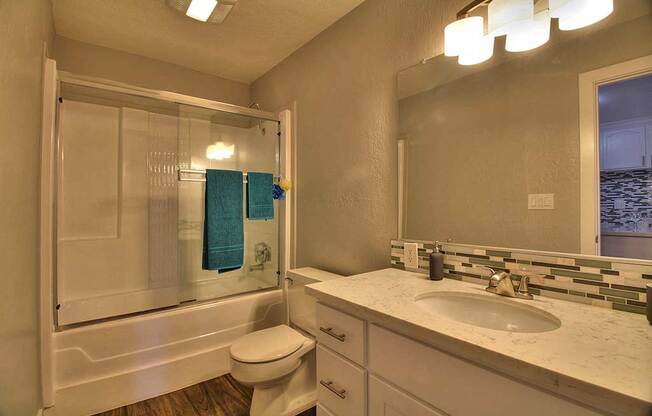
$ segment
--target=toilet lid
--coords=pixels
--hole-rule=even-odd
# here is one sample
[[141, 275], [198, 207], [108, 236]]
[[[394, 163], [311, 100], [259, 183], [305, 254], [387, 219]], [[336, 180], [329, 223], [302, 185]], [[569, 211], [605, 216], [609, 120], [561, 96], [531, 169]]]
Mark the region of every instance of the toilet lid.
[[257, 363], [277, 360], [286, 357], [299, 349], [307, 339], [295, 330], [286, 325], [280, 325], [274, 327], [253, 332], [242, 337], [237, 340], [231, 345], [230, 350], [231, 356], [237, 361], [249, 363]]

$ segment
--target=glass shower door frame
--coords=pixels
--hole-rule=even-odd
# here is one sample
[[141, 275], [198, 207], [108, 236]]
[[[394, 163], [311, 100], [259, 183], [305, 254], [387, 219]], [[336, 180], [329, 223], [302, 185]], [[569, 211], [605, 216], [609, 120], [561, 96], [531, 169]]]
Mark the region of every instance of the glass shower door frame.
[[[289, 165], [291, 158], [287, 156], [291, 152], [288, 138], [282, 137], [281, 131], [290, 131], [282, 126], [281, 119], [290, 120], [289, 115], [276, 114], [255, 109], [243, 107], [165, 91], [159, 91], [151, 90], [111, 81], [82, 76], [59, 70], [57, 80], [59, 84], [63, 82], [75, 85], [102, 89], [115, 92], [167, 101], [177, 104], [184, 104], [265, 120], [279, 122], [279, 168], [281, 176], [288, 177], [285, 173], [291, 172]], [[287, 209], [290, 203], [286, 204], [280, 204], [279, 214], [278, 243], [278, 274], [282, 275], [287, 264], [289, 242], [285, 238], [290, 235], [286, 230], [290, 225], [290, 215], [291, 209]], [[54, 264], [52, 268], [53, 280], [52, 288], [55, 308], [54, 319], [54, 324], [57, 329], [65, 324], [66, 320], [59, 321], [59, 313], [61, 305], [57, 303], [56, 249], [58, 241], [56, 226], [57, 222], [56, 203], [53, 208], [52, 218], [54, 229], [51, 237], [54, 250]], [[124, 318], [124, 314], [114, 313], [108, 316], [96, 318], [98, 319], [115, 319]], [[54, 192], [57, 193], [57, 185], [59, 181], [58, 168], [54, 168]], [[58, 125], [55, 129], [55, 146], [59, 146]], [[279, 278], [274, 289], [280, 286], [281, 279]], [[148, 309], [132, 313], [148, 313]], [[85, 324], [90, 320], [81, 320], [78, 324]], [[55, 116], [60, 117], [58, 105]], [[59, 198], [55, 194], [55, 201]]]

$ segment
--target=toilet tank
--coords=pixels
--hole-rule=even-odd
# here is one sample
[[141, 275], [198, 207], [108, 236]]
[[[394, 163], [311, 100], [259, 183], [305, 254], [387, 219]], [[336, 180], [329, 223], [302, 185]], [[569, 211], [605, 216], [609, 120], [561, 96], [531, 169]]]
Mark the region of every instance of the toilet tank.
[[290, 280], [286, 280], [288, 301], [289, 317], [289, 322], [291, 326], [296, 327], [316, 337], [317, 326], [316, 321], [316, 299], [305, 293], [305, 285], [331, 280], [343, 276], [310, 267], [303, 268], [293, 269], [288, 271], [286, 277]]

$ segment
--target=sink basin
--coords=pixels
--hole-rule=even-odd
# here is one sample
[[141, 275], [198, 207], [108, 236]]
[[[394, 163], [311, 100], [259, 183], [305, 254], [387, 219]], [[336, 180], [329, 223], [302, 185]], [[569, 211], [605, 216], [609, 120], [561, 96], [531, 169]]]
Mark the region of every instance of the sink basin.
[[416, 296], [415, 301], [419, 307], [433, 314], [467, 324], [490, 329], [514, 332], [537, 333], [555, 330], [561, 326], [561, 321], [553, 315], [542, 310], [497, 296], [487, 296], [458, 292], [433, 292]]

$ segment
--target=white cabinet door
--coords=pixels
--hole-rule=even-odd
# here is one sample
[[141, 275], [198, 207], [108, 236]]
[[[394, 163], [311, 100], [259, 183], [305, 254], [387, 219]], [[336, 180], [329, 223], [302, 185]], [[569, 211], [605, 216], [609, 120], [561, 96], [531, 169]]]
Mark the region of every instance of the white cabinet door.
[[425, 405], [392, 386], [371, 375], [369, 378], [369, 390], [368, 394], [369, 406], [369, 416], [444, 416], [447, 414], [435, 410], [430, 407]]
[[317, 395], [318, 403], [336, 416], [364, 416], [366, 412], [366, 371], [342, 357], [318, 344], [317, 349]]
[[644, 124], [616, 127], [610, 127], [602, 129], [600, 141], [601, 157], [601, 170], [614, 170], [643, 168], [647, 166], [646, 153], [646, 126]]

